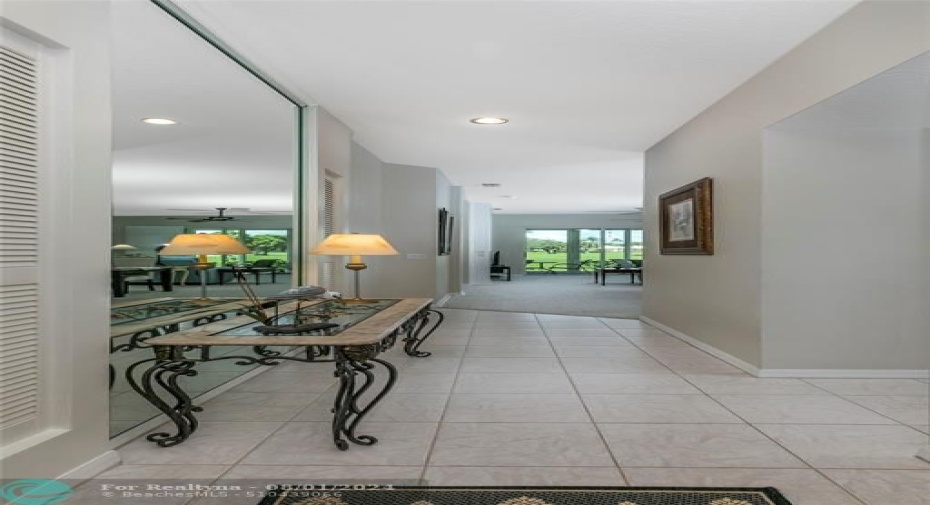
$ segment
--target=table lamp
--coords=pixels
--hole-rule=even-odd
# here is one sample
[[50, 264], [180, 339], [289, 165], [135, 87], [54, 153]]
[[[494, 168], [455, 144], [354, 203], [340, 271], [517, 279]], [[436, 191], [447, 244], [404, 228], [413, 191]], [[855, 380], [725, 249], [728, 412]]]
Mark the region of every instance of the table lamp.
[[116, 244], [110, 248], [115, 252], [119, 252], [119, 255], [124, 256], [126, 255], [128, 251], [137, 249], [138, 248], [129, 244]]
[[360, 296], [359, 271], [367, 268], [366, 264], [362, 262], [361, 255], [395, 255], [399, 254], [397, 250], [381, 236], [376, 234], [363, 234], [354, 233], [350, 234], [331, 234], [310, 252], [316, 255], [350, 256], [350, 260], [344, 267], [354, 272], [354, 287], [355, 297], [349, 301], [364, 301]]
[[200, 271], [201, 299], [207, 299], [206, 292], [206, 270], [217, 266], [207, 261], [207, 255], [240, 254], [246, 254], [251, 251], [232, 236], [221, 234], [178, 234], [164, 248], [159, 251], [160, 256], [181, 256], [198, 255], [198, 262], [192, 267]]

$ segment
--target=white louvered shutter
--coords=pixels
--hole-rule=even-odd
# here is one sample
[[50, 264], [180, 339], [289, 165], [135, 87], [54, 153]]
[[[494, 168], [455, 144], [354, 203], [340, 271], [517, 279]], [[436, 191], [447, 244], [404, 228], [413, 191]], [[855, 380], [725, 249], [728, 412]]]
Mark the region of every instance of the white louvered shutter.
[[[322, 225], [324, 239], [335, 232], [335, 185], [332, 179], [326, 178], [324, 182], [323, 215], [323, 221]], [[320, 285], [333, 290], [335, 279], [335, 262], [332, 256], [323, 256], [320, 265]]]
[[0, 45], [0, 439], [13, 440], [28, 435], [36, 429], [39, 416], [39, 296], [38, 273], [39, 269], [38, 240], [39, 225], [38, 126], [38, 89], [36, 60], [24, 54]]

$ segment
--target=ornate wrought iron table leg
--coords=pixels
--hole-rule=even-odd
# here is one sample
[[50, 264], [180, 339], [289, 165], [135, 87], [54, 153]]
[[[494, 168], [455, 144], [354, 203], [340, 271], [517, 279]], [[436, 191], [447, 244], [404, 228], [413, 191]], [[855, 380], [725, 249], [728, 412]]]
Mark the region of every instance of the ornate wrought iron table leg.
[[[443, 313], [431, 308], [422, 311], [409, 321], [409, 326], [407, 330], [407, 335], [404, 339], [404, 350], [407, 355], [415, 357], [426, 357], [431, 355], [431, 353], [418, 350], [421, 345], [429, 338], [442, 323], [445, 317]], [[423, 330], [430, 324], [430, 314], [436, 315], [437, 319], [429, 328], [424, 335]]]
[[[347, 450], [350, 442], [361, 445], [371, 445], [377, 443], [377, 438], [369, 435], [359, 435], [355, 433], [359, 423], [384, 397], [393, 387], [397, 378], [396, 368], [389, 362], [375, 358], [380, 350], [377, 344], [348, 347], [337, 347], [335, 351], [336, 359], [336, 374], [341, 382], [334, 402], [332, 428], [334, 443], [341, 450]], [[385, 368], [388, 373], [387, 383], [367, 404], [362, 405], [361, 397], [373, 386], [375, 379], [374, 369], [376, 364]], [[358, 376], [363, 376], [363, 382], [359, 385]]]
[[[156, 358], [137, 362], [129, 366], [125, 373], [126, 379], [132, 388], [163, 413], [167, 415], [177, 429], [177, 433], [160, 432], [147, 435], [147, 439], [162, 447], [168, 447], [182, 443], [198, 428], [198, 421], [192, 413], [202, 411], [201, 407], [193, 405], [192, 399], [183, 390], [177, 382], [181, 376], [194, 376], [198, 373], [193, 368], [196, 362], [192, 361], [174, 361], [167, 355], [173, 351], [177, 353], [177, 348], [168, 349], [156, 347]], [[143, 364], [151, 364], [137, 382], [134, 376], [134, 371]], [[170, 404], [158, 394], [162, 391], [166, 392], [174, 399], [174, 405]]]

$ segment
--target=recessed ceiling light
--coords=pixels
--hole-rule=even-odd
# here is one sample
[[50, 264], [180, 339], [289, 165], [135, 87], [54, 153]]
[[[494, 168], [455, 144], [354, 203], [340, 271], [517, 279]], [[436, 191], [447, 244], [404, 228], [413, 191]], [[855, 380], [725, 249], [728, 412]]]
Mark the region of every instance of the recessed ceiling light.
[[499, 187], [502, 185], [498, 183], [481, 183], [481, 186], [486, 187]]
[[469, 120], [471, 123], [484, 125], [491, 124], [491, 125], [504, 124], [509, 122], [509, 120], [505, 118], [493, 117], [480, 117]]
[[163, 118], [145, 118], [141, 121], [148, 124], [161, 125], [173, 125], [178, 123], [174, 120]]

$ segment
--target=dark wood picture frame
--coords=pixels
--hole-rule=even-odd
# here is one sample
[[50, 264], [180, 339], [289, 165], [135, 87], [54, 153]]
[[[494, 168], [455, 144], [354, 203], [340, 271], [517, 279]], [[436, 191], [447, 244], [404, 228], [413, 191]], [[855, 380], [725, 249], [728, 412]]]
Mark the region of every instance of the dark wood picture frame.
[[710, 255], [714, 254], [712, 178], [705, 178], [659, 195], [660, 253], [670, 255]]
[[446, 238], [446, 243], [445, 250], [447, 255], [452, 255], [452, 248], [454, 233], [454, 217], [451, 213], [447, 215]]
[[439, 208], [438, 227], [438, 255], [442, 256], [451, 254], [453, 216], [444, 208]]

